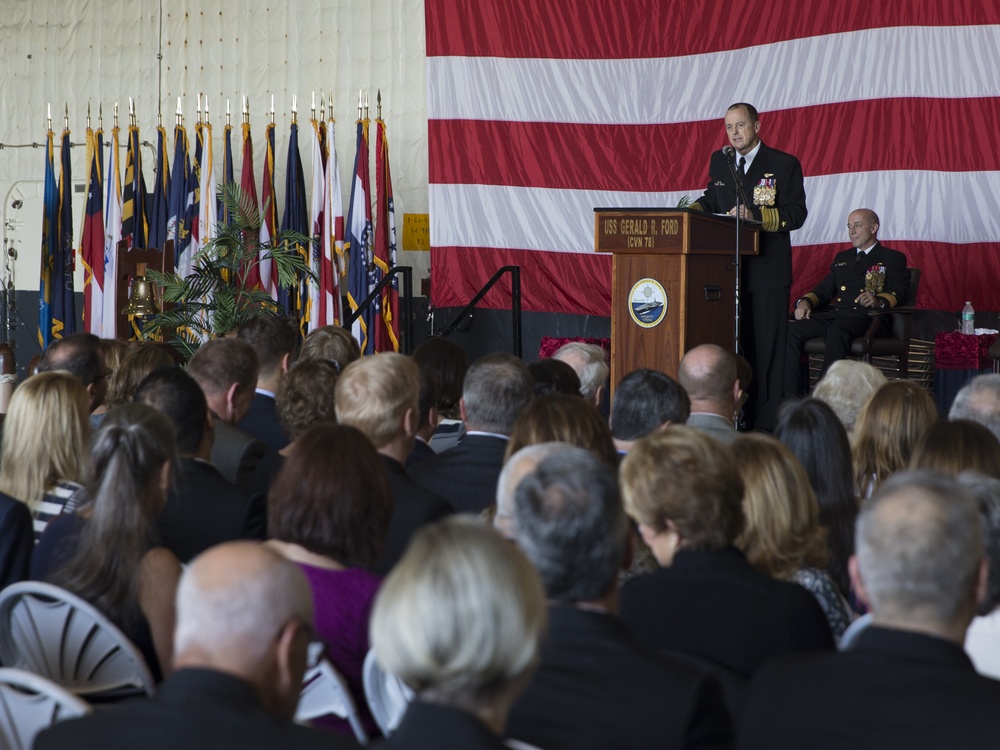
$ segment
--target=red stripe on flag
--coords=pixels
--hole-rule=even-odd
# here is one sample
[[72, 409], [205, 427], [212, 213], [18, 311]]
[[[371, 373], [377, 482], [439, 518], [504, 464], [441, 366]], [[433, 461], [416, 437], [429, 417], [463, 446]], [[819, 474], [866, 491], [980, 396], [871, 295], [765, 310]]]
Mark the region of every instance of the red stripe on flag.
[[[727, 143], [721, 113], [717, 120], [654, 125], [605, 125], [455, 120], [430, 120], [428, 134], [434, 155], [430, 165], [430, 184], [488, 184], [545, 188], [653, 192], [699, 186], [706, 182], [709, 152]], [[799, 157], [806, 175], [909, 169], [951, 172], [1000, 170], [1000, 149], [968, 149], [968, 143], [992, 143], [991, 125], [1000, 120], [1000, 98], [952, 99], [892, 99], [849, 102], [761, 114], [761, 139]], [[932, 137], [935, 132], [962, 132], [963, 141]]]
[[[432, 247], [431, 252], [433, 275], [433, 298], [437, 307], [460, 307], [468, 303], [472, 290], [478, 290], [502, 265], [522, 266], [522, 308], [529, 311], [606, 316], [611, 314], [610, 281], [612, 256], [603, 254], [556, 253], [488, 248]], [[941, 283], [922, 283], [916, 307], [935, 310], [960, 310], [966, 299], [972, 299], [978, 310], [1000, 310], [1000, 291], [993, 281], [1000, 276], [1000, 243], [973, 243], [960, 245], [918, 241], [895, 241], [886, 244], [907, 254], [908, 265], [921, 269], [924, 280], [940, 279]], [[791, 300], [802, 296], [827, 274], [834, 255], [848, 246], [846, 242], [793, 248], [794, 277]], [[480, 306], [492, 309], [509, 309], [511, 300], [509, 281], [503, 280], [483, 300]]]
[[522, 58], [609, 59], [683, 56], [716, 52], [809, 37], [885, 27], [1000, 24], [1000, 5], [993, 0], [971, 0], [959, 3], [943, 3], [932, 0], [914, 0], [905, 3], [894, 0], [820, 0], [803, 9], [785, 0], [766, 0], [725, 7], [714, 0], [644, 3], [615, 0], [586, 0], [587, 12], [581, 12], [581, 0], [546, 0], [535, 7], [508, 0], [425, 0], [427, 55]]

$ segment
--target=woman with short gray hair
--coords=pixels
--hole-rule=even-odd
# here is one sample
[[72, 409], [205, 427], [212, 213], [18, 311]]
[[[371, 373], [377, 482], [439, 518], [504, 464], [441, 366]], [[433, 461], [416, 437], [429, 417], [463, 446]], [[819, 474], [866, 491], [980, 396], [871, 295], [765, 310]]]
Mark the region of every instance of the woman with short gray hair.
[[539, 640], [546, 624], [546, 606], [541, 582], [533, 566], [516, 547], [476, 520], [459, 515], [421, 529], [380, 590], [371, 619], [371, 642], [381, 668], [398, 676], [414, 690], [417, 697], [384, 747], [459, 747], [471, 750], [504, 748], [500, 739], [510, 706], [527, 684], [537, 660]]

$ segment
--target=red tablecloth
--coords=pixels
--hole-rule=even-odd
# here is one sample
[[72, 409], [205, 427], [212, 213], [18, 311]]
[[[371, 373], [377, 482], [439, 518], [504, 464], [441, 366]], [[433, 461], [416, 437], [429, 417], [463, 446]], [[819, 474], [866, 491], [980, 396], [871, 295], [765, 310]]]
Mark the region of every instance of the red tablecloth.
[[941, 369], [961, 370], [976, 369], [987, 369], [992, 367], [992, 360], [989, 354], [989, 349], [997, 339], [997, 334], [985, 334], [977, 335], [963, 334], [957, 331], [937, 333], [935, 340], [935, 352], [936, 368]]

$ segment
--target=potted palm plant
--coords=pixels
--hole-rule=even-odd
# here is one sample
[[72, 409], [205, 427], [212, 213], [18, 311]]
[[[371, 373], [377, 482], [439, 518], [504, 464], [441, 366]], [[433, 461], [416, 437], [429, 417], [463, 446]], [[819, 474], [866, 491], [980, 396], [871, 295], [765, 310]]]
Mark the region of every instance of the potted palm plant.
[[188, 357], [206, 340], [226, 334], [258, 316], [285, 314], [268, 293], [251, 280], [260, 276], [253, 272], [263, 260], [270, 260], [276, 269], [279, 283], [284, 288], [293, 287], [314, 276], [307, 262], [312, 240], [301, 233], [289, 231], [279, 232], [267, 242], [260, 241], [261, 215], [255, 201], [232, 181], [221, 186], [220, 197], [229, 219], [218, 223], [216, 236], [206, 243], [194, 258], [192, 273], [184, 279], [177, 273], [148, 272], [150, 280], [161, 288], [163, 302], [174, 305], [151, 316], [143, 328], [143, 338], [165, 338]]

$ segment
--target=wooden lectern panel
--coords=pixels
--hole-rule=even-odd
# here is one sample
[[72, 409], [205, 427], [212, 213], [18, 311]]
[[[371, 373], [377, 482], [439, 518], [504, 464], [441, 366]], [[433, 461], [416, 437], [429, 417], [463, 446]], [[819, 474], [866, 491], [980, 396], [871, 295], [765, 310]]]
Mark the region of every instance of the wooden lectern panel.
[[[701, 343], [713, 343], [730, 350], [735, 350], [735, 222], [729, 219], [688, 210], [616, 209], [596, 209], [595, 240], [596, 251], [613, 253], [611, 365], [612, 390], [626, 373], [638, 368], [658, 369], [675, 378], [681, 357], [687, 350]], [[740, 237], [740, 255], [758, 254], [758, 229], [746, 223]], [[665, 310], [659, 305], [659, 291], [662, 287]], [[642, 305], [642, 293], [651, 301]]]

